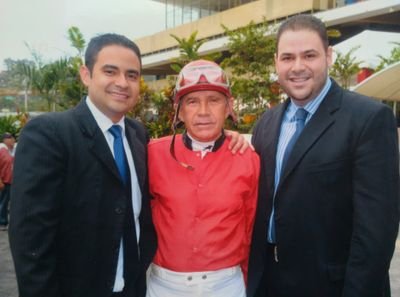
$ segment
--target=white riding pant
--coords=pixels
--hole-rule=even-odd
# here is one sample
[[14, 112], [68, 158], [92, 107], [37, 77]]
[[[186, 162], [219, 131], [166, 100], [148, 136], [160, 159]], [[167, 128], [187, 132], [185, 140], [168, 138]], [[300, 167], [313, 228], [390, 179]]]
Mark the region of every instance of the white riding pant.
[[153, 263], [150, 266], [147, 287], [147, 292], [146, 297], [246, 297], [246, 290], [243, 275], [240, 266], [236, 266], [215, 271], [195, 272], [176, 272], [161, 267]]

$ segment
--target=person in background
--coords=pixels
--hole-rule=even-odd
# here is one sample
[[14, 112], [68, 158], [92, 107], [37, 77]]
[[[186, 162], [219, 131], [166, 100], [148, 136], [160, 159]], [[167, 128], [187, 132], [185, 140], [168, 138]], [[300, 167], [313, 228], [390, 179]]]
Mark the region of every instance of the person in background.
[[15, 153], [17, 145], [15, 137], [11, 133], [7, 132], [3, 134], [3, 141], [0, 145], [0, 148], [4, 147], [5, 148], [9, 151], [9, 153], [13, 158], [15, 155]]
[[[13, 169], [13, 156], [9, 152], [8, 147], [0, 147], [0, 231], [6, 231], [8, 228], [8, 208], [10, 197], [10, 189], [12, 181]], [[9, 137], [10, 133], [5, 133], [3, 137], [3, 141]]]
[[[149, 182], [152, 198], [152, 213], [158, 239], [158, 247], [149, 273], [147, 297], [161, 297], [184, 296], [245, 297], [245, 282], [247, 273], [248, 257], [257, 197], [259, 169], [259, 159], [255, 151], [249, 150], [242, 154], [233, 155], [228, 148], [230, 142], [225, 136], [223, 127], [227, 116], [233, 115], [232, 108], [233, 101], [228, 80], [223, 70], [212, 61], [198, 60], [189, 63], [181, 70], [176, 83], [174, 101], [176, 106], [173, 135], [150, 142], [148, 149]], [[184, 123], [185, 130], [183, 134], [174, 135], [178, 123]]]
[[308, 15], [296, 15], [283, 22], [278, 31], [275, 64], [279, 82], [289, 98], [282, 104], [266, 112], [255, 127], [252, 142], [261, 159], [261, 170], [258, 205], [253, 236], [249, 268], [248, 296], [289, 297], [365, 297], [390, 296], [390, 289], [388, 272], [395, 245], [399, 224], [399, 162], [398, 140], [395, 119], [391, 110], [388, 106], [372, 99], [343, 89], [328, 77], [328, 69], [332, 62], [332, 49], [329, 45], [325, 26], [318, 18]]

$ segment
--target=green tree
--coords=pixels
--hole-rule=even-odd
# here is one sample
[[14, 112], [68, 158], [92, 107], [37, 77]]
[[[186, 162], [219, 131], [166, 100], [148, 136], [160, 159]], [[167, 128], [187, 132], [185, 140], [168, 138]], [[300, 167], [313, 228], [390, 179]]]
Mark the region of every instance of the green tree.
[[38, 94], [47, 101], [49, 111], [51, 110], [56, 111], [56, 103], [60, 100], [56, 97], [59, 95], [59, 91], [58, 86], [65, 77], [66, 64], [66, 60], [60, 59], [61, 60], [51, 63], [42, 65], [38, 64], [34, 66], [31, 66], [23, 64], [20, 65], [21, 71], [25, 76], [32, 91]]
[[179, 73], [183, 66], [190, 62], [195, 60], [202, 59], [213, 61], [215, 61], [222, 55], [219, 53], [215, 53], [213, 54], [200, 56], [199, 52], [199, 48], [207, 41], [207, 39], [197, 40], [198, 31], [194, 31], [189, 37], [188, 39], [184, 38], [180, 38], [173, 34], [169, 35], [174, 38], [178, 43], [179, 50], [180, 56], [171, 63], [171, 68], [177, 73]]
[[44, 63], [41, 55], [26, 44], [31, 53], [33, 59], [33, 63], [28, 63], [24, 61], [20, 61], [15, 65], [14, 72], [15, 75], [21, 77], [24, 84], [25, 94], [29, 90], [38, 94], [48, 102], [48, 110], [50, 110], [55, 100], [52, 96], [56, 91], [56, 86], [63, 77], [65, 73], [63, 68], [67, 64], [61, 60], [53, 63], [47, 64]]
[[8, 132], [16, 136], [20, 134], [19, 133], [21, 129], [21, 122], [20, 117], [19, 115], [15, 116], [9, 115], [11, 116], [8, 116], [0, 117], [0, 135], [2, 135], [6, 132]]
[[146, 119], [145, 124], [152, 138], [157, 138], [172, 134], [172, 125], [174, 113], [173, 104], [171, 100], [169, 94], [164, 91], [158, 92], [154, 92], [151, 98], [153, 109], [158, 111], [151, 116]]
[[12, 70], [13, 76], [21, 79], [21, 86], [19, 89], [23, 89], [25, 96], [25, 108], [24, 112], [28, 112], [28, 97], [29, 97], [28, 93], [34, 89], [34, 83], [36, 76], [36, 65], [34, 61], [24, 60], [19, 60], [15, 65]]
[[83, 36], [78, 27], [73, 26], [69, 28], [67, 32], [68, 34], [68, 38], [70, 42], [72, 47], [76, 49], [78, 52], [78, 56], [81, 60], [81, 63], [84, 53], [84, 51], [86, 42]]
[[134, 109], [130, 115], [138, 119], [147, 127], [150, 137], [157, 138], [172, 134], [172, 130], [171, 130], [174, 112], [173, 103], [173, 96], [172, 80], [170, 77], [170, 82], [162, 90], [157, 92], [150, 89], [143, 79], [141, 79], [140, 92], [140, 101], [135, 105]]
[[390, 56], [386, 58], [381, 55], [377, 56], [380, 58], [380, 64], [377, 66], [376, 71], [379, 71], [385, 68], [389, 65], [393, 64], [400, 61], [400, 42], [392, 42], [395, 46], [391, 51]]
[[[36, 65], [34, 61], [25, 59], [21, 60], [6, 59], [5, 63], [7, 70], [0, 73], [0, 92], [6, 99], [1, 101], [0, 106], [11, 110], [28, 112], [28, 110], [47, 110], [47, 108], [42, 109], [46, 104], [42, 98], [31, 92], [32, 88], [32, 81], [34, 73], [36, 70]], [[11, 104], [14, 108], [9, 108]]]
[[271, 35], [272, 27], [265, 22], [261, 24], [257, 25], [252, 22], [246, 26], [237, 30], [230, 30], [224, 26], [223, 27], [228, 38], [228, 45], [229, 57], [225, 58], [222, 63], [223, 68], [231, 70], [232, 76], [232, 90], [236, 100], [235, 110], [240, 116], [249, 112], [256, 115], [252, 122], [239, 122], [239, 129], [245, 132], [251, 129], [254, 120], [268, 107], [268, 103], [273, 103], [280, 99], [278, 95], [275, 91], [274, 84], [272, 79], [275, 48], [275, 37]]
[[71, 46], [77, 50], [77, 55], [72, 57], [62, 58], [50, 63], [44, 63], [42, 56], [39, 53], [27, 46], [31, 53], [33, 61], [18, 61], [13, 67], [13, 72], [14, 76], [19, 78], [25, 84], [23, 85], [26, 95], [30, 90], [33, 94], [37, 94], [47, 102], [47, 111], [63, 110], [76, 105], [85, 93], [85, 89], [79, 78], [79, 69], [83, 62], [83, 53], [85, 42], [82, 35], [77, 27], [71, 27], [68, 31], [68, 37], [71, 43]]
[[35, 63], [34, 62], [26, 59], [20, 60], [16, 60], [9, 58], [8, 58], [4, 60], [5, 67], [6, 65], [6, 70], [0, 73], [0, 87], [2, 88], [19, 89], [23, 88], [23, 76], [15, 70], [17, 70], [18, 65], [22, 63], [28, 65], [32, 65]]
[[339, 51], [336, 51], [336, 58], [333, 64], [330, 69], [330, 75], [336, 79], [343, 88], [347, 89], [350, 87], [351, 79], [353, 76], [359, 72], [362, 61], [358, 61], [356, 57], [355, 58], [354, 53], [360, 46], [351, 48], [348, 52], [344, 54]]
[[66, 71], [66, 74], [63, 80], [59, 83], [60, 92], [62, 95], [62, 99], [58, 104], [64, 109], [66, 109], [77, 104], [86, 93], [85, 87], [80, 79], [79, 70], [83, 63], [83, 58], [86, 42], [84, 39], [83, 35], [77, 27], [72, 26], [68, 30], [68, 38], [72, 47], [77, 50], [77, 55], [70, 57], [64, 71]]

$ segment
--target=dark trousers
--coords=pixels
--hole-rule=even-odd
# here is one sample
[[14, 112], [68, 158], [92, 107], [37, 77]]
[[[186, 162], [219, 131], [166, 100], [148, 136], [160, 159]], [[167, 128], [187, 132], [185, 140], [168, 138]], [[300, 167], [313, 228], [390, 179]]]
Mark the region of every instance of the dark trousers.
[[0, 225], [7, 226], [8, 224], [8, 207], [10, 199], [10, 189], [11, 185], [6, 183], [4, 188], [0, 193]]

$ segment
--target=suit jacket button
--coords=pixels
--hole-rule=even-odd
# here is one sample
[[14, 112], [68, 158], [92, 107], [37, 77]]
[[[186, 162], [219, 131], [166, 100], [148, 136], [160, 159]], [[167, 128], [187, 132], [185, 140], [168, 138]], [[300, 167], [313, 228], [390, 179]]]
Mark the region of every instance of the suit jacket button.
[[118, 208], [115, 208], [115, 212], [118, 214], [122, 214], [123, 211], [122, 210], [120, 207], [116, 207]]

